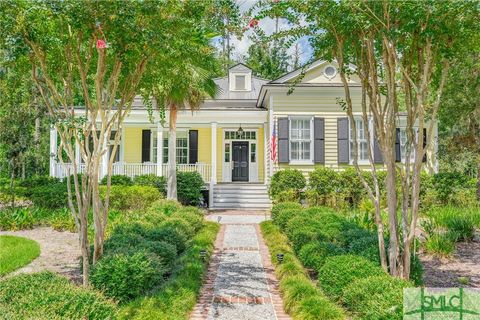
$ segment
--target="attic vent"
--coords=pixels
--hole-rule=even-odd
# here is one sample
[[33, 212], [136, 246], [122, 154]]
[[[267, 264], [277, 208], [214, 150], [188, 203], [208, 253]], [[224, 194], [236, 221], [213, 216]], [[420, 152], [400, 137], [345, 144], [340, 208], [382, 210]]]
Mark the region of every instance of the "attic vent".
[[236, 75], [235, 78], [235, 90], [245, 90], [246, 88], [246, 79], [245, 75]]
[[327, 78], [331, 79], [332, 78], [336, 75], [337, 71], [335, 67], [331, 66], [327, 66], [324, 70], [324, 74]]

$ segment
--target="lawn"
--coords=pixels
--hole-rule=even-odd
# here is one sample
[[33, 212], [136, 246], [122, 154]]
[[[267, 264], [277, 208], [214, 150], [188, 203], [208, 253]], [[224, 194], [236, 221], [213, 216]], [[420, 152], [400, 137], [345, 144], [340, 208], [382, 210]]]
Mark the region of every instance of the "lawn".
[[40, 248], [38, 243], [32, 240], [21, 237], [5, 235], [0, 236], [0, 277], [28, 264], [40, 254]]

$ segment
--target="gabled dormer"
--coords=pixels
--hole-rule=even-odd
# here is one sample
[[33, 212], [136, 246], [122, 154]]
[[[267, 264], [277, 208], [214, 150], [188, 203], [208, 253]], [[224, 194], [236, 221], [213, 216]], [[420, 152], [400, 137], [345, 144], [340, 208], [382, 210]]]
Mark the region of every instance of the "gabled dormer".
[[229, 69], [229, 90], [235, 92], [248, 92], [252, 90], [252, 70], [244, 64], [240, 63]]

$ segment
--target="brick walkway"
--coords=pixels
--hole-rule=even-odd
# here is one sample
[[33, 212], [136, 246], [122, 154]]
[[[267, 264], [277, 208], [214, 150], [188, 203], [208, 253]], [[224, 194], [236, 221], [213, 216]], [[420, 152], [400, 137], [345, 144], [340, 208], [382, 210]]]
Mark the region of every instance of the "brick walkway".
[[210, 263], [206, 280], [202, 289], [200, 298], [191, 315], [190, 320], [210, 320], [214, 319], [227, 320], [277, 320], [291, 319], [283, 310], [283, 305], [278, 289], [278, 285], [270, 259], [270, 255], [262, 237], [258, 223], [268, 218], [263, 212], [224, 211], [209, 215], [208, 220], [219, 221], [222, 225], [215, 244], [215, 250]]

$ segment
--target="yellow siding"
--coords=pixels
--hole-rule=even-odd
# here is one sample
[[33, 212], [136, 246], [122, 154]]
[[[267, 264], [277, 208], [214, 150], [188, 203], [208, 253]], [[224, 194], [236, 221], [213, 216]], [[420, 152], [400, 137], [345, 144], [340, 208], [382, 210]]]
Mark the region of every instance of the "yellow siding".
[[211, 162], [211, 129], [209, 128], [198, 128], [198, 162], [203, 163], [210, 164]]
[[141, 161], [142, 134], [142, 128], [126, 127], [124, 133], [124, 137], [122, 137], [124, 140], [124, 161], [128, 163], [140, 163]]
[[258, 143], [257, 144], [257, 156], [258, 172], [258, 176], [259, 182], [263, 182], [264, 180], [264, 174], [265, 170], [264, 165], [264, 136], [264, 129], [263, 127], [258, 129], [257, 138]]

